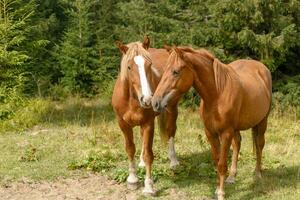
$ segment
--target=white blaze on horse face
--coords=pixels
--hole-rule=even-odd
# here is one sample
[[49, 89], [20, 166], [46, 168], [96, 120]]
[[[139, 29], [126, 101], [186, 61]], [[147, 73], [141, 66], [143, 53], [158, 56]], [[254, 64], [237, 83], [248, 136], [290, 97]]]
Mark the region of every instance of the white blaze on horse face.
[[144, 96], [147, 100], [150, 96], [151, 98], [152, 93], [146, 76], [145, 69], [144, 64], [145, 66], [145, 61], [143, 57], [139, 55], [134, 57], [134, 62], [137, 64], [139, 72], [141, 85], [143, 97]]

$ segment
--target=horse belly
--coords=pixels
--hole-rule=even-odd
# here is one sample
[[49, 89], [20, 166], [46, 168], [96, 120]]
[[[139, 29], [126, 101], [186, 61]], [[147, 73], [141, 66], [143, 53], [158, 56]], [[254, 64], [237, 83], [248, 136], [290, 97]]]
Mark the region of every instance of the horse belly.
[[266, 94], [264, 89], [260, 88], [260, 90], [248, 90], [247, 93], [243, 99], [243, 102], [240, 110], [238, 128], [239, 130], [243, 130], [251, 128], [255, 126], [265, 118], [269, 112], [270, 107], [270, 103], [271, 103]]

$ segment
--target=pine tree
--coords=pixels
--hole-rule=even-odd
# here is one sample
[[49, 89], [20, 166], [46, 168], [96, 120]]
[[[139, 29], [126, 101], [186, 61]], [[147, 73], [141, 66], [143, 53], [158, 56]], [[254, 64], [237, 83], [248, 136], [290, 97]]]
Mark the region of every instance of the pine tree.
[[27, 29], [29, 25], [29, 22], [34, 12], [35, 5], [33, 1], [29, 1], [24, 5], [23, 1], [9, 0], [0, 0], [0, 87], [10, 89], [22, 85], [23, 75], [24, 70], [23, 69], [24, 65], [30, 58], [30, 56], [24, 47], [27, 39]]
[[70, 17], [69, 22], [68, 28], [64, 35], [63, 41], [58, 51], [57, 57], [61, 68], [61, 72], [63, 75], [61, 82], [70, 92], [81, 92], [87, 94], [94, 92], [97, 90], [95, 82], [96, 78], [94, 74], [94, 70], [98, 67], [99, 63], [99, 56], [95, 47], [95, 33], [91, 31], [92, 24], [89, 18], [92, 14], [90, 10], [91, 0], [81, 1], [83, 0], [76, 0], [74, 1], [70, 1], [71, 8], [68, 13]]
[[67, 21], [67, 17], [65, 13], [69, 5], [63, 1], [59, 0], [34, 0], [37, 4], [29, 26], [28, 28], [27, 26], [28, 38], [26, 42], [26, 47], [27, 51], [31, 58], [28, 62], [26, 62], [25, 68], [26, 74], [28, 78], [26, 82], [26, 87], [24, 92], [28, 94], [33, 94], [37, 93], [39, 97], [40, 96], [46, 95], [53, 84], [57, 84], [58, 80], [61, 75], [57, 62], [53, 53], [56, 49], [56, 47], [60, 42], [63, 36], [63, 32], [65, 28]]
[[[228, 51], [228, 54], [233, 54], [239, 57], [244, 57], [248, 56], [262, 61], [273, 71], [275, 71], [279, 65], [284, 63], [290, 50], [297, 45], [299, 46], [299, 28], [297, 29], [293, 14], [299, 13], [299, 2], [289, 1], [253, 1], [245, 0], [241, 1], [237, 0], [231, 1], [221, 1], [212, 6], [211, 9], [213, 16], [211, 20], [212, 24], [215, 24], [215, 32], [214, 45], [220, 46]], [[295, 5], [298, 9], [293, 8]]]

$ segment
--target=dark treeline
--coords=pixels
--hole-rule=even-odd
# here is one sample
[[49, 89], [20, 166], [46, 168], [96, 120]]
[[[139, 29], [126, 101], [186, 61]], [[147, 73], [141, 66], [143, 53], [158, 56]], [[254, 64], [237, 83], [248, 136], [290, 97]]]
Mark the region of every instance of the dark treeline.
[[281, 98], [290, 93], [289, 100], [300, 104], [300, 76], [296, 76], [300, 73], [300, 0], [277, 0], [226, 0], [222, 1], [206, 0], [54, 0], [0, 0], [0, 102], [5, 102], [10, 95], [17, 94], [28, 96], [50, 96], [54, 98], [62, 98], [69, 93], [78, 93], [85, 96], [111, 92], [111, 85], [118, 72], [120, 59], [120, 55], [114, 44], [116, 40], [121, 40], [126, 43], [140, 40], [146, 35], [150, 36], [152, 47], [160, 48], [165, 44], [174, 44], [208, 48], [221, 60], [226, 63], [238, 58], [251, 58], [259, 60], [266, 64], [272, 72], [274, 80], [280, 80], [275, 83], [274, 91], [281, 91]]

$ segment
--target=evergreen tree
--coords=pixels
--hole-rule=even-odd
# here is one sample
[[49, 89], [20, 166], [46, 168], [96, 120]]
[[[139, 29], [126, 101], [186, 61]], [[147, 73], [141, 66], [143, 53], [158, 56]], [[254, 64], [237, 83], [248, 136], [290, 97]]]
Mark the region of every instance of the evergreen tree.
[[294, 1], [274, 1], [270, 0], [266, 1], [261, 1], [245, 0], [241, 1], [237, 0], [229, 1], [220, 1], [211, 7], [212, 13], [213, 13], [212, 24], [215, 24], [215, 31], [214, 45], [220, 46], [228, 51], [228, 54], [232, 54], [239, 57], [244, 57], [248, 56], [262, 61], [274, 72], [280, 64], [284, 63], [291, 48], [299, 45], [299, 31], [296, 27], [293, 16], [294, 12], [299, 12], [299, 8], [292, 10], [296, 3], [298, 6], [300, 2]]
[[37, 5], [29, 27], [27, 29], [28, 34], [28, 38], [26, 44], [26, 48], [31, 58], [26, 64], [25, 66], [29, 79], [27, 79], [25, 91], [28, 94], [33, 94], [37, 92], [38, 96], [43, 96], [48, 92], [49, 88], [52, 84], [57, 84], [59, 79], [61, 76], [60, 70], [58, 66], [57, 61], [53, 53], [56, 49], [56, 45], [58, 45], [62, 39], [64, 30], [68, 19], [65, 13], [68, 7], [67, 3], [60, 0], [36, 0]]
[[95, 44], [95, 33], [91, 30], [92, 24], [89, 19], [92, 14], [90, 10], [91, 2], [93, 0], [88, 0], [84, 1], [80, 0], [70, 1], [71, 8], [68, 13], [70, 18], [67, 30], [64, 35], [63, 41], [58, 51], [57, 57], [61, 68], [61, 72], [63, 75], [61, 82], [70, 92], [81, 92], [87, 94], [95, 92], [98, 89], [95, 83], [96, 77], [94, 72], [99, 65], [99, 56], [94, 44]]
[[35, 6], [34, 1], [29, 1], [25, 3], [19, 0], [0, 0], [0, 88], [12, 89], [18, 86], [22, 86], [24, 69], [23, 69], [25, 62], [29, 60], [30, 56], [24, 47], [25, 43], [28, 38], [28, 34], [27, 29], [29, 25], [30, 20], [34, 12]]

